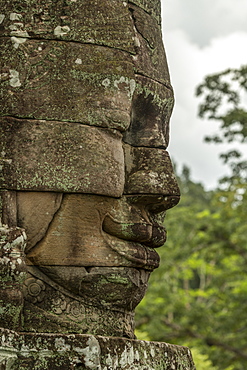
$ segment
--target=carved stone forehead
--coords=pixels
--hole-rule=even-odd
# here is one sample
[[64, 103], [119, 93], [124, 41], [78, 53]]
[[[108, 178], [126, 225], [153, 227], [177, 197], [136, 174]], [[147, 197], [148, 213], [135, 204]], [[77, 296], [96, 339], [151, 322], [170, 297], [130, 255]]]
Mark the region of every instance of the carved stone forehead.
[[[173, 104], [173, 94], [170, 84], [169, 75], [161, 37], [159, 1], [137, 0], [131, 2], [116, 0], [106, 1], [70, 0], [64, 1], [38, 0], [19, 0], [8, 2], [0, 0], [0, 5], [4, 12], [1, 17], [1, 64], [3, 87], [1, 92], [3, 99], [0, 133], [3, 138], [0, 149], [3, 159], [3, 175], [0, 181], [0, 187], [15, 190], [57, 191], [91, 193], [118, 197], [125, 193], [147, 192], [144, 188], [136, 191], [133, 181], [128, 181], [129, 176], [143, 170], [145, 161], [146, 173], [150, 173], [148, 157], [156, 158], [167, 157], [164, 151], [168, 143], [169, 120]], [[166, 182], [160, 183], [158, 190], [153, 180], [153, 185], [149, 185], [149, 192], [167, 194]], [[160, 169], [169, 176], [173, 170], [163, 162]], [[140, 152], [144, 159], [140, 162]], [[161, 175], [156, 173], [156, 179]]]

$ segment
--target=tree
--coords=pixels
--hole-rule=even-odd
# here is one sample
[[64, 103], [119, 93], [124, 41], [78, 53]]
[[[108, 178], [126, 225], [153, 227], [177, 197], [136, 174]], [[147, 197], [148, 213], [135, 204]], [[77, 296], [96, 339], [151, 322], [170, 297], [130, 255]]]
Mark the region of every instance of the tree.
[[[220, 122], [220, 132], [215, 135], [206, 137], [204, 141], [218, 143], [246, 143], [247, 139], [247, 112], [246, 108], [247, 94], [247, 64], [237, 69], [228, 69], [220, 73], [206, 76], [202, 84], [199, 85], [196, 90], [196, 95], [204, 98], [199, 106], [199, 116], [203, 118]], [[223, 161], [229, 165], [232, 171], [231, 181], [235, 178], [241, 179], [246, 182], [247, 176], [247, 161], [239, 149], [232, 149], [220, 155]]]

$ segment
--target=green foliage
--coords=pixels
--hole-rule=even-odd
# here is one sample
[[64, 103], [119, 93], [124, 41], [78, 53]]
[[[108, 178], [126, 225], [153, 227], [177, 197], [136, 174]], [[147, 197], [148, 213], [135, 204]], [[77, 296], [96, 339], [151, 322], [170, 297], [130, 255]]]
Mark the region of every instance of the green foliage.
[[143, 333], [146, 339], [154, 340], [186, 345], [195, 349], [198, 364], [196, 369], [233, 370], [243, 370], [247, 368], [247, 333], [246, 329], [247, 277], [246, 265], [247, 261], [247, 227], [245, 215], [247, 207], [247, 195], [241, 182], [233, 184], [226, 190], [219, 190], [212, 192], [206, 192], [201, 184], [193, 183], [190, 179], [188, 168], [184, 168], [179, 180], [183, 196], [180, 204], [168, 213], [165, 223], [169, 233], [167, 243], [160, 249], [161, 265], [152, 275], [150, 281], [150, 287], [146, 297], [138, 307], [136, 321], [139, 333]]
[[[202, 97], [203, 100], [199, 106], [199, 116], [203, 118], [220, 122], [220, 130], [219, 134], [206, 137], [204, 141], [218, 143], [229, 143], [233, 142], [244, 143], [247, 141], [247, 112], [246, 108], [247, 96], [247, 66], [245, 65], [238, 69], [229, 69], [223, 72], [205, 77], [204, 82], [197, 87], [196, 95]], [[246, 181], [247, 177], [247, 162], [238, 149], [234, 149], [220, 155], [225, 163], [228, 163], [232, 171], [231, 180], [236, 177], [240, 178]], [[222, 180], [228, 180], [226, 178]]]
[[[208, 357], [207, 355], [201, 353], [198, 348], [191, 348], [191, 350], [194, 362], [196, 366], [196, 370], [218, 370], [212, 364], [212, 363]], [[226, 370], [230, 370], [232, 369], [228, 369]]]

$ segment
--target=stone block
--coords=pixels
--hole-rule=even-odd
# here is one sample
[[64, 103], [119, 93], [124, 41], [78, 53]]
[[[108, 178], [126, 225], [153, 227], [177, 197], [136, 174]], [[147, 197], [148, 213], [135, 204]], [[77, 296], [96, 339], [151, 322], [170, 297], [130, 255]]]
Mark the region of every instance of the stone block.
[[91, 370], [195, 370], [191, 354], [188, 348], [159, 342], [150, 342], [113, 337], [107, 337], [88, 335], [39, 334], [19, 333], [7, 330], [1, 330], [0, 355], [0, 364], [1, 370], [29, 370], [33, 369], [38, 370], [66, 370], [70, 369]]
[[1, 84], [0, 99], [2, 97], [1, 116], [11, 116], [27, 118], [74, 122], [96, 126], [119, 129], [121, 132], [129, 127], [132, 96], [135, 89], [134, 68], [132, 59], [130, 55], [120, 50], [94, 45], [85, 45], [73, 42], [62, 42], [51, 40], [37, 40], [27, 39], [15, 49], [11, 38], [1, 38], [0, 42], [1, 46]]
[[0, 130], [1, 141], [0, 146], [2, 170], [0, 177], [0, 188], [4, 189], [19, 190], [92, 193], [118, 197], [122, 195], [124, 184], [124, 156], [122, 146], [122, 136], [118, 131], [98, 128], [84, 125], [77, 123], [50, 121], [21, 120], [8, 117], [1, 119]]
[[33, 247], [46, 235], [48, 228], [54, 217], [54, 215], [60, 207], [63, 195], [62, 193], [50, 192], [29, 192], [18, 191], [16, 194], [16, 201], [17, 221], [19, 226], [25, 229], [27, 236], [27, 244], [25, 250], [25, 254]]
[[137, 74], [143, 75], [165, 84], [170, 84], [170, 77], [167, 64], [166, 56], [162, 40], [162, 35], [160, 26], [155, 19], [143, 9], [132, 4], [130, 6], [132, 13], [132, 15], [136, 32], [136, 36], [137, 52], [133, 57], [135, 65], [135, 70]]
[[127, 2], [116, 0], [107, 1], [99, 0], [92, 1], [84, 0], [79, 1], [73, 0], [69, 0], [65, 1], [61, 0], [56, 1], [50, 0], [13, 0], [10, 2], [0, 0], [0, 6], [3, 18], [2, 20], [1, 35], [11, 36], [17, 44], [22, 42], [21, 38], [35, 38], [65, 40], [109, 46], [109, 47], [128, 51], [134, 53], [134, 47], [132, 19], [129, 14]]
[[[122, 266], [138, 268], [144, 267], [151, 270], [158, 266], [159, 258], [155, 250], [143, 244], [152, 242], [152, 230], [156, 226], [147, 218], [145, 219], [140, 213], [139, 208], [131, 204], [123, 197], [119, 199], [82, 194], [67, 194], [63, 196], [62, 205], [52, 221], [49, 225], [49, 232], [46, 233], [45, 237], [32, 248], [28, 241], [27, 259], [35, 266], [80, 266], [84, 267], [101, 266]], [[23, 221], [22, 225], [27, 228], [29, 227], [29, 222], [27, 217], [23, 214]], [[34, 227], [37, 223], [34, 216]], [[40, 230], [36, 228], [36, 234]], [[62, 281], [62, 275], [59, 280]]]

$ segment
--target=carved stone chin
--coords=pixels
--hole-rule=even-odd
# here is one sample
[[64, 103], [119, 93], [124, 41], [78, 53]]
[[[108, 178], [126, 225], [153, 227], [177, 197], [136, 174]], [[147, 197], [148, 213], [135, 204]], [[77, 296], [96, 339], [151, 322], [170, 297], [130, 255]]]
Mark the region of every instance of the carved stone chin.
[[[24, 283], [24, 292], [26, 312], [25, 318], [27, 331], [32, 331], [36, 324], [39, 332], [48, 332], [87, 333], [109, 336], [120, 336], [134, 338], [134, 315], [133, 310], [143, 297], [147, 288], [147, 284], [150, 273], [145, 270], [126, 267], [94, 267], [85, 269], [81, 267], [48, 266], [38, 268], [29, 265], [28, 269], [29, 273], [27, 278]], [[32, 314], [30, 318], [30, 311]]]

